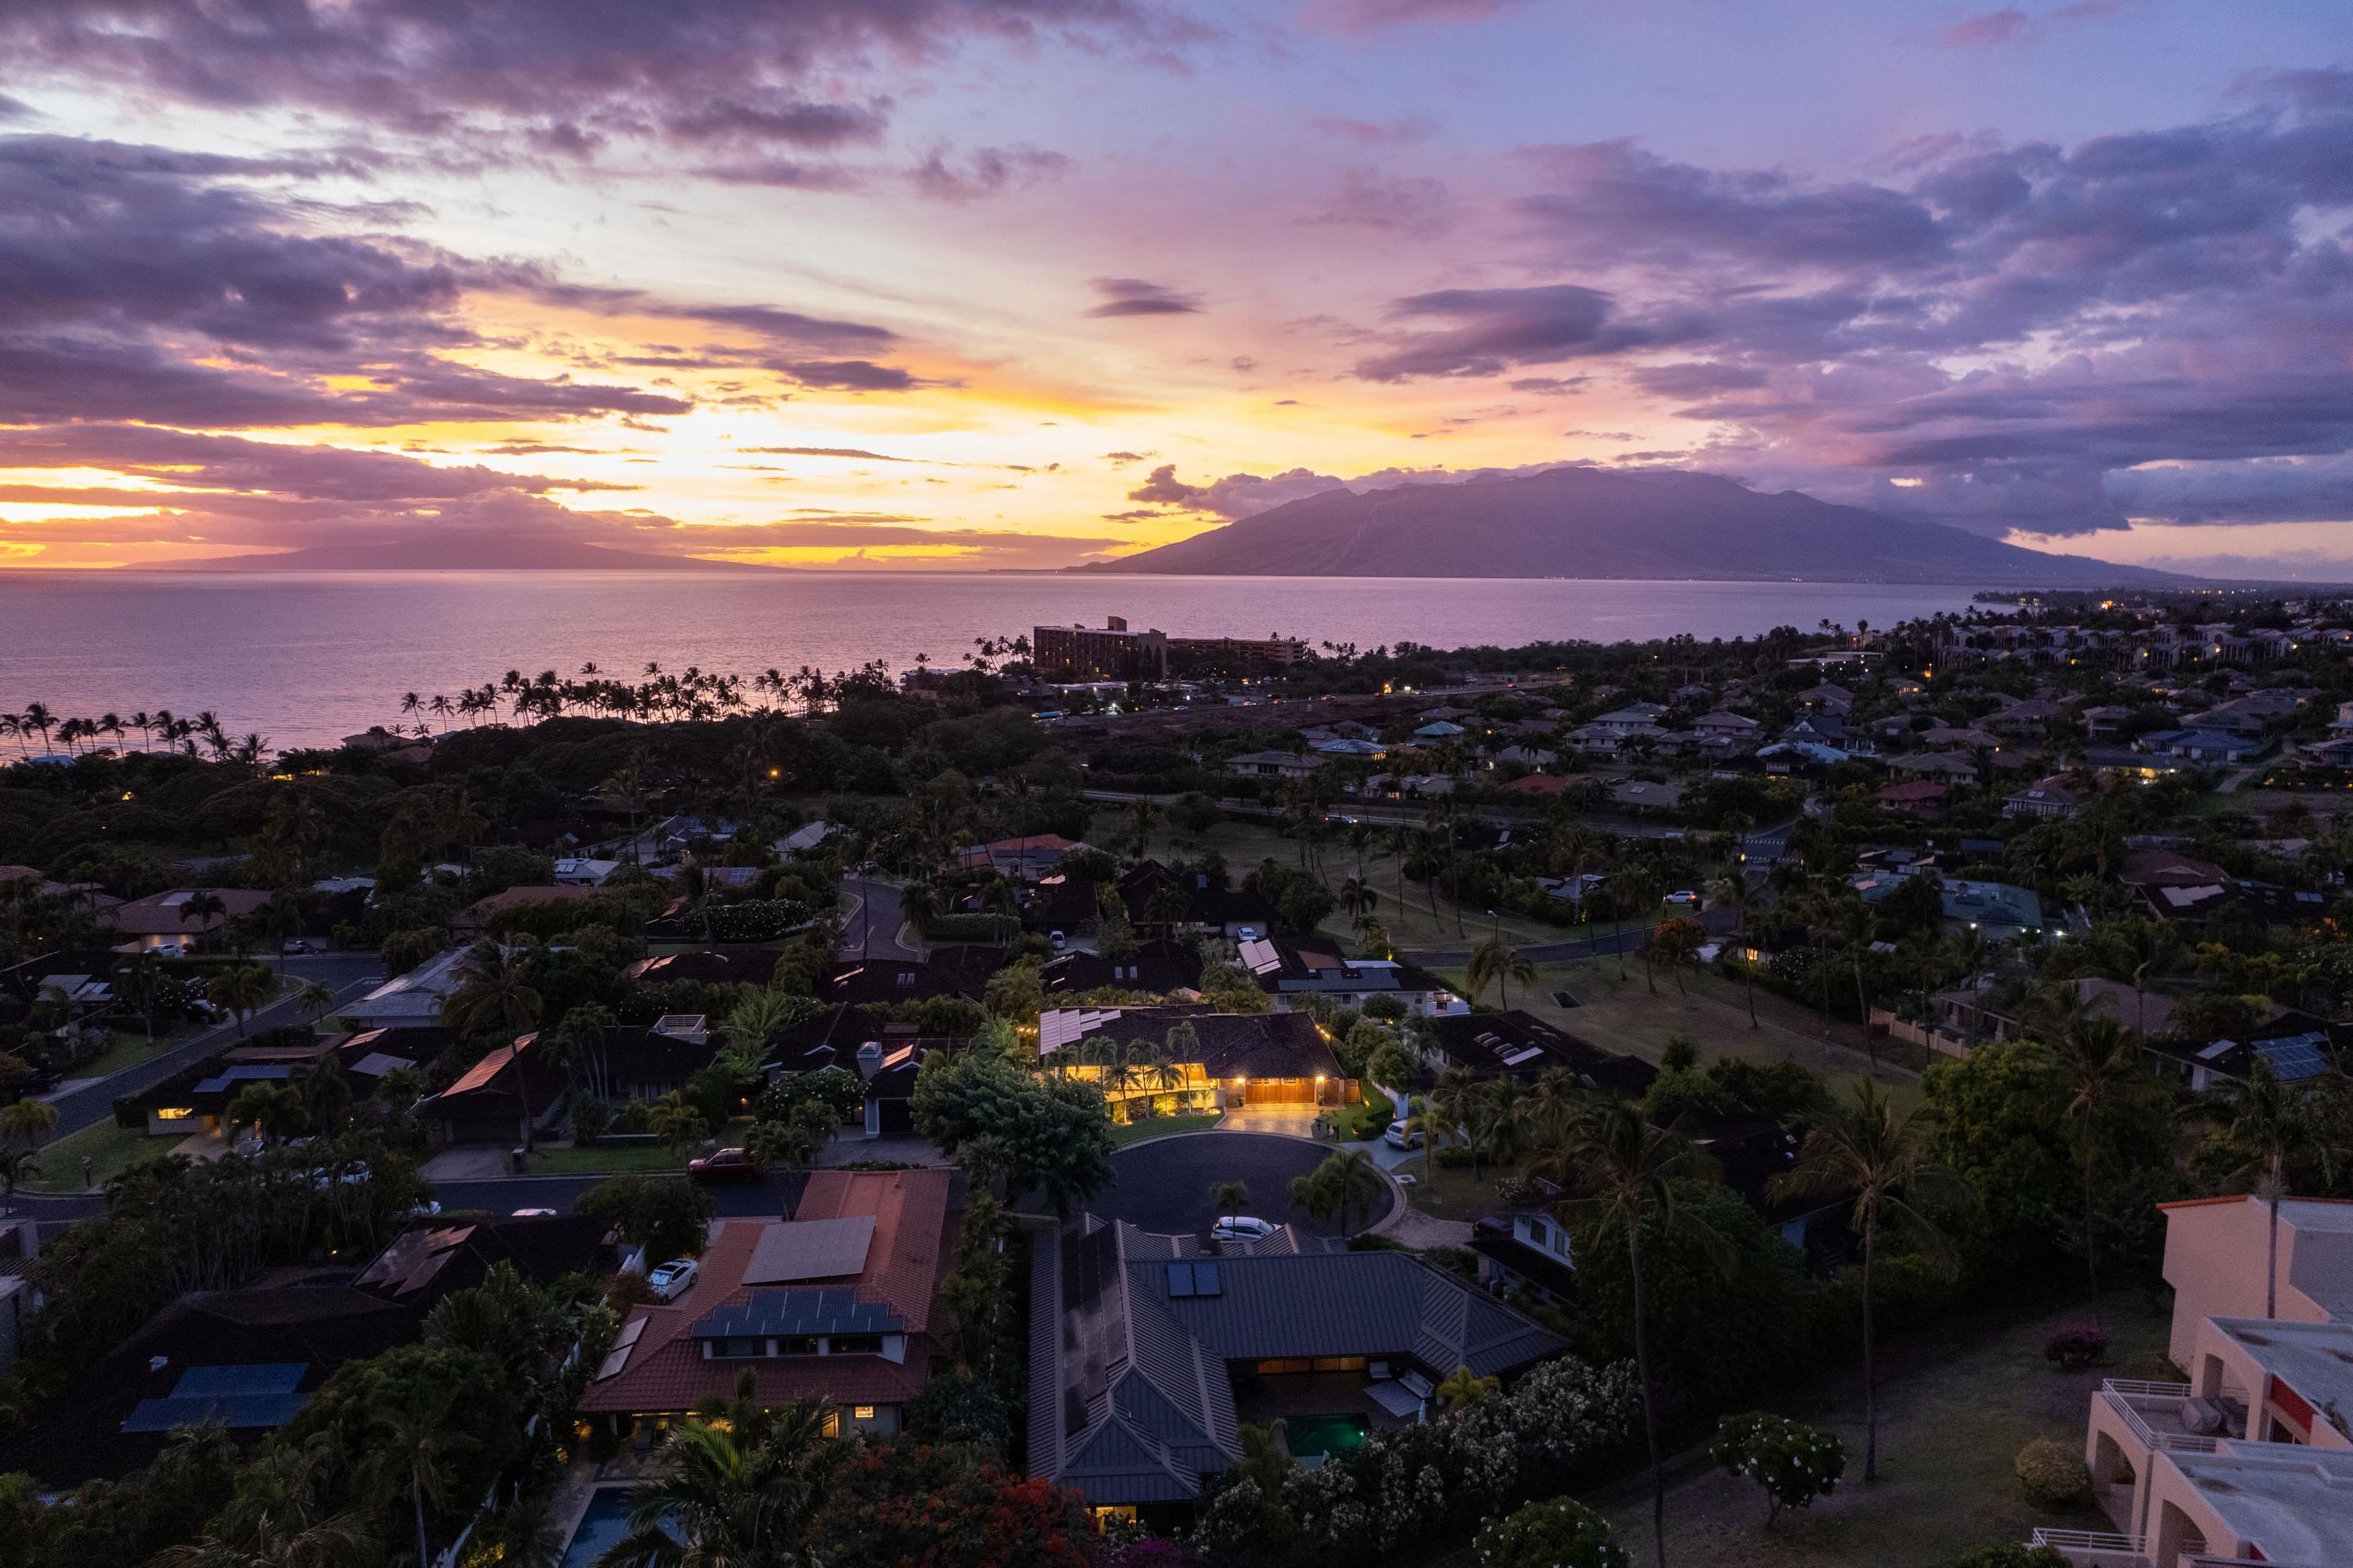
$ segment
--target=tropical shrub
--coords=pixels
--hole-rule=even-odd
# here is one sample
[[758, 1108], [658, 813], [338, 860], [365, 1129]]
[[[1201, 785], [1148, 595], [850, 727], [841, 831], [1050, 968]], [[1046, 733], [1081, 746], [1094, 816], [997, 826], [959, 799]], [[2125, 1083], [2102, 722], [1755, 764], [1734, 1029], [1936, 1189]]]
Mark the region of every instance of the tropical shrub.
[[2095, 1364], [2105, 1358], [2109, 1343], [2106, 1329], [2096, 1323], [2079, 1322], [2061, 1325], [2052, 1330], [2044, 1341], [2045, 1357], [2066, 1372], [2079, 1372]]
[[1630, 1555], [1612, 1540], [1607, 1522], [1591, 1509], [1566, 1497], [1526, 1505], [1480, 1532], [1473, 1544], [1481, 1563], [1488, 1568], [1630, 1568]]
[[1833, 1490], [1848, 1462], [1844, 1446], [1835, 1435], [1790, 1419], [1762, 1413], [1728, 1415], [1720, 1422], [1713, 1450], [1715, 1457], [1730, 1473], [1753, 1480], [1767, 1494], [1768, 1529], [1784, 1508], [1801, 1509]]
[[2016, 1456], [2015, 1469], [2031, 1499], [2046, 1507], [2060, 1508], [2082, 1499], [2089, 1493], [2092, 1478], [2079, 1452], [2072, 1446], [2052, 1438], [2038, 1438], [2025, 1445]]

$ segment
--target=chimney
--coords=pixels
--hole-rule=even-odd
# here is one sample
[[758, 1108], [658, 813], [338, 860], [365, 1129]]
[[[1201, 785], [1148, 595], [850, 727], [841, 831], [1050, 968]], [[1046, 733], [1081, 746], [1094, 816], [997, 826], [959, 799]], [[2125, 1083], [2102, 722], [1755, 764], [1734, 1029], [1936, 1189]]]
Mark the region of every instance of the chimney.
[[857, 1055], [858, 1067], [862, 1079], [871, 1079], [879, 1069], [883, 1054], [883, 1048], [880, 1042], [869, 1041], [860, 1046]]

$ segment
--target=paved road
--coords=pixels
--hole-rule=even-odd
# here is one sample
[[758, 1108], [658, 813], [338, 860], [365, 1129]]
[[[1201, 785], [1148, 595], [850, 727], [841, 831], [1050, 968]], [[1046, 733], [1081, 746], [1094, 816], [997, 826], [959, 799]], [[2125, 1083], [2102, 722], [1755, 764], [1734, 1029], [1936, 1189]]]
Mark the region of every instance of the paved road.
[[[1618, 932], [1536, 945], [1522, 945], [1516, 949], [1522, 956], [1536, 963], [1558, 962], [1638, 950], [1648, 927], [1630, 922]], [[1413, 950], [1401, 954], [1408, 961], [1425, 967], [1459, 967], [1469, 962], [1471, 948]], [[1736, 930], [1737, 920], [1733, 912], [1708, 908], [1698, 916], [1712, 938], [1720, 939]]]
[[846, 919], [840, 952], [845, 959], [863, 960], [921, 959], [922, 952], [902, 946], [898, 937], [904, 921], [899, 887], [884, 882], [855, 879], [845, 881], [845, 887], [860, 900], [857, 909]]
[[[116, 1075], [66, 1094], [55, 1102], [58, 1114], [51, 1142], [111, 1118], [114, 1099], [159, 1083], [206, 1056], [237, 1044], [238, 1033], [234, 1022], [209, 1030]], [[289, 978], [318, 980], [333, 990], [340, 1003], [365, 993], [360, 982], [383, 973], [379, 959], [369, 953], [332, 953], [287, 959]], [[246, 1031], [305, 1021], [291, 995], [248, 1017]]]

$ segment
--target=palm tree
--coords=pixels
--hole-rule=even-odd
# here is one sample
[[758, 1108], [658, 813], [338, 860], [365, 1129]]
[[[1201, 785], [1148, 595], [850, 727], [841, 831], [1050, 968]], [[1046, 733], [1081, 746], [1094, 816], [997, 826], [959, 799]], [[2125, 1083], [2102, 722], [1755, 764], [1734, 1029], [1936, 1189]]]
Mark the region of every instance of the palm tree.
[[1493, 1376], [1479, 1376], [1473, 1373], [1467, 1363], [1458, 1363], [1457, 1370], [1434, 1388], [1434, 1395], [1445, 1401], [1450, 1410], [1457, 1410], [1494, 1397], [1500, 1391], [1500, 1380]]
[[1908, 1200], [1911, 1194], [1947, 1180], [1926, 1154], [1919, 1111], [1899, 1115], [1886, 1092], [1872, 1080], [1856, 1081], [1852, 1104], [1839, 1106], [1809, 1130], [1794, 1168], [1771, 1184], [1774, 1196], [1829, 1202], [1852, 1198], [1852, 1224], [1862, 1237], [1862, 1306], [1866, 1427], [1864, 1481], [1876, 1481], [1877, 1426], [1873, 1291], [1877, 1238], [1883, 1224], [1894, 1225], [1934, 1262], [1942, 1264], [1949, 1255], [1949, 1245], [1937, 1227]]
[[267, 1003], [278, 982], [266, 965], [242, 961], [217, 970], [206, 985], [206, 997], [212, 1003], [233, 1012], [239, 1040], [245, 1038], [248, 1018]]
[[55, 1127], [59, 1113], [54, 1104], [26, 1097], [0, 1109], [0, 1135], [18, 1143], [28, 1150], [36, 1147]]
[[226, 1119], [231, 1127], [251, 1124], [267, 1142], [280, 1143], [309, 1124], [309, 1114], [301, 1094], [290, 1085], [262, 1082], [248, 1085], [228, 1107]]
[[1516, 980], [1525, 985], [1534, 985], [1537, 977], [1535, 964], [1500, 938], [1493, 937], [1479, 943], [1471, 954], [1464, 976], [1475, 1001], [1492, 982], [1498, 986], [1501, 1004], [1508, 1009], [1508, 984]]
[[[463, 1035], [514, 1034], [535, 1024], [543, 1007], [542, 996], [529, 982], [521, 952], [510, 952], [494, 940], [477, 941], [459, 966], [460, 985], [441, 1001], [442, 1019]], [[533, 1119], [528, 1089], [528, 1070], [521, 1059], [523, 1043], [517, 1039], [514, 1052], [517, 1091], [522, 1106], [525, 1152], [533, 1148]]]
[[12, 1199], [15, 1192], [26, 1178], [43, 1174], [40, 1161], [35, 1154], [26, 1150], [0, 1149], [0, 1201]]
[[365, 1467], [366, 1480], [384, 1497], [406, 1492], [413, 1511], [418, 1565], [431, 1563], [427, 1531], [427, 1504], [438, 1510], [448, 1499], [447, 1467], [480, 1445], [461, 1430], [455, 1414], [456, 1390], [446, 1386], [433, 1393], [412, 1388], [406, 1397], [387, 1403], [372, 1413], [369, 1424], [373, 1443]]
[[2074, 1138], [2083, 1177], [2083, 1222], [2093, 1310], [2095, 1321], [2100, 1310], [2097, 1241], [2094, 1230], [2094, 1184], [2095, 1170], [2110, 1122], [2120, 1113], [2147, 1102], [2158, 1085], [2139, 1068], [2137, 1048], [2120, 1025], [2111, 1018], [2079, 1018], [2059, 1037], [2053, 1048], [2052, 1087]]
[[1440, 1141], [1449, 1137], [1449, 1124], [1440, 1111], [1433, 1106], [1432, 1097], [1414, 1096], [1409, 1097], [1404, 1130], [1409, 1141], [1417, 1134], [1420, 1136], [1424, 1151], [1423, 1182], [1428, 1183], [1434, 1179], [1434, 1153]]
[[1567, 1128], [1566, 1137], [1546, 1162], [1569, 1181], [1578, 1195], [1556, 1205], [1559, 1217], [1575, 1227], [1598, 1233], [1611, 1227], [1622, 1229], [1628, 1247], [1634, 1346], [1652, 1482], [1654, 1543], [1659, 1568], [1665, 1567], [1663, 1467], [1656, 1414], [1656, 1393], [1650, 1368], [1641, 1240], [1646, 1222], [1670, 1233], [1688, 1232], [1714, 1255], [1720, 1255], [1725, 1244], [1704, 1225], [1688, 1219], [1674, 1201], [1673, 1181], [1701, 1171], [1704, 1158], [1674, 1128], [1652, 1127], [1636, 1102], [1613, 1098], [1591, 1103]]
[[2255, 1053], [2246, 1082], [2225, 1088], [2210, 1104], [2244, 1160], [2222, 1180], [2229, 1188], [2248, 1183], [2268, 1209], [2266, 1318], [2276, 1317], [2278, 1222], [2285, 1188], [2284, 1160], [2291, 1150], [2314, 1142], [2316, 1129], [2307, 1107], [2295, 1088], [2278, 1077], [2268, 1057]]
[[177, 911], [183, 921], [193, 928], [192, 935], [201, 938], [210, 921], [227, 916], [227, 906], [217, 894], [208, 888], [193, 891], [181, 904]]
[[1249, 1209], [1251, 1199], [1247, 1184], [1240, 1181], [1227, 1181], [1211, 1184], [1209, 1191], [1210, 1202], [1220, 1222], [1235, 1217]]
[[305, 1017], [315, 1020], [333, 1008], [337, 1000], [336, 991], [316, 980], [305, 981], [299, 990], [295, 999], [298, 1008]]
[[2135, 1033], [2147, 1039], [2146, 1000], [2148, 984], [2177, 960], [2181, 951], [2181, 941], [2171, 922], [2151, 918], [2118, 922], [2110, 927], [2094, 949], [2102, 974], [2132, 985], [2136, 996]]
[[837, 1458], [849, 1451], [826, 1436], [826, 1410], [814, 1400], [767, 1412], [744, 1400], [738, 1421], [734, 1405], [723, 1419], [691, 1418], [680, 1425], [660, 1452], [654, 1472], [630, 1490], [628, 1534], [597, 1559], [597, 1568], [815, 1568], [808, 1541], [814, 1518], [828, 1496], [827, 1479]]
[[1320, 1219], [1338, 1214], [1344, 1237], [1353, 1234], [1351, 1217], [1360, 1205], [1367, 1209], [1382, 1196], [1387, 1185], [1377, 1166], [1362, 1150], [1337, 1150], [1307, 1174], [1293, 1179], [1289, 1186], [1293, 1202]]
[[1763, 906], [1764, 895], [1761, 886], [1753, 885], [1737, 872], [1713, 884], [1708, 890], [1708, 896], [1715, 906], [1730, 910], [1736, 917], [1735, 936], [1741, 945], [1746, 1002], [1752, 1032], [1760, 1028], [1754, 998], [1754, 950], [1751, 926]]
[[1683, 972], [1706, 940], [1706, 931], [1699, 920], [1687, 916], [1677, 916], [1662, 921], [1652, 928], [1646, 946], [1673, 972], [1680, 996], [1688, 996]]

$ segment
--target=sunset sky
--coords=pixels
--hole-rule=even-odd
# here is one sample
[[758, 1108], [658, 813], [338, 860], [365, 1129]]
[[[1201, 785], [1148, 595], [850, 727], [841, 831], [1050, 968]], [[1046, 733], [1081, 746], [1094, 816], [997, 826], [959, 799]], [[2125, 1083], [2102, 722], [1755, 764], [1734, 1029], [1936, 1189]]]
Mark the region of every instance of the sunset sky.
[[1680, 464], [2085, 555], [2225, 573], [2353, 570], [2353, 38], [2343, 1], [2092, 0], [2000, 9], [1871, 0], [16, 0], [0, 7], [0, 566], [92, 567], [490, 530], [782, 565], [1060, 567], [1166, 542], [1316, 490], [1570, 461]]

